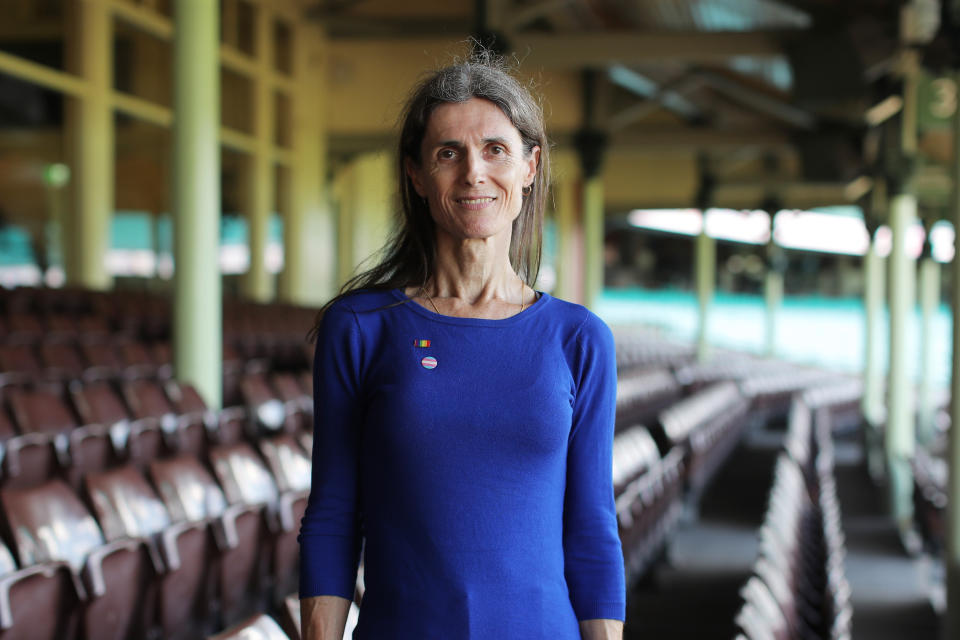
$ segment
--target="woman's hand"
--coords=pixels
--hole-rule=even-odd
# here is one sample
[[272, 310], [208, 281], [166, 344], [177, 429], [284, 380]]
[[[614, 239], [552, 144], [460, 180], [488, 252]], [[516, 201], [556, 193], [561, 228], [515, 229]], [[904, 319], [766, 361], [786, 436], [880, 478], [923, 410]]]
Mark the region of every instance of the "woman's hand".
[[337, 596], [318, 596], [300, 599], [301, 615], [301, 628], [302, 640], [342, 640], [351, 601]]
[[623, 622], [618, 620], [604, 619], [593, 619], [580, 621], [580, 629], [582, 640], [622, 640], [623, 634]]

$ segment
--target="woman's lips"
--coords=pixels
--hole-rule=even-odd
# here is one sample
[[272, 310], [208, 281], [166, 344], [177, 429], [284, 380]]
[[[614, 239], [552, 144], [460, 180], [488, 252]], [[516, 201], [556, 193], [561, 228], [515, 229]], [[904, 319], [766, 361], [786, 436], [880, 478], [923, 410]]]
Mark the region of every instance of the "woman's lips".
[[459, 205], [469, 210], [480, 210], [485, 208], [494, 202], [497, 198], [489, 196], [478, 196], [480, 197], [459, 198], [455, 200]]

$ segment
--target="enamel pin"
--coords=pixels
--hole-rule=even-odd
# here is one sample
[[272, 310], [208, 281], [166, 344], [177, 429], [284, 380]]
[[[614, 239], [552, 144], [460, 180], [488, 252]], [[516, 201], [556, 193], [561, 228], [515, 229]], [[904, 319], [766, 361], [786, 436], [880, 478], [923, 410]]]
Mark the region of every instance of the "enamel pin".
[[414, 346], [417, 347], [426, 348], [431, 346], [431, 341], [428, 339], [414, 339]]
[[431, 356], [427, 356], [421, 359], [421, 365], [426, 369], [430, 370], [435, 369], [438, 363], [437, 359]]

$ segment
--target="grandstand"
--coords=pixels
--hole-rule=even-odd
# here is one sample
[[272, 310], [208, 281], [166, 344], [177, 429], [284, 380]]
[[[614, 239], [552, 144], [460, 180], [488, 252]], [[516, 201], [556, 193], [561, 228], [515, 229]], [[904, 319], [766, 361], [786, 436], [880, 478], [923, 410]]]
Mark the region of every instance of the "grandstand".
[[[395, 209], [394, 123], [408, 88], [424, 73], [481, 45], [504, 54], [543, 99], [555, 164], [538, 290], [588, 306], [614, 329], [618, 375], [612, 483], [628, 588], [625, 639], [827, 640], [960, 637], [960, 441], [950, 426], [960, 415], [955, 318], [960, 299], [954, 244], [960, 213], [960, 109], [960, 3], [949, 0], [154, 0], [4, 0], [0, 27], [0, 640], [300, 638], [297, 535], [310, 488], [313, 416], [325, 409], [313, 395], [309, 333], [318, 311], [387, 239]], [[362, 566], [345, 637], [357, 622], [364, 593]]]

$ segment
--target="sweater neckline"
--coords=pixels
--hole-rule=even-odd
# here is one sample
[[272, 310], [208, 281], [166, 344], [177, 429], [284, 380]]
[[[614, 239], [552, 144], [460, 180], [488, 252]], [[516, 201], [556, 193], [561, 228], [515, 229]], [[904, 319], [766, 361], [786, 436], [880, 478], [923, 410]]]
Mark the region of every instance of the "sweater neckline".
[[458, 325], [499, 327], [512, 325], [538, 314], [547, 304], [551, 297], [547, 292], [535, 290], [539, 297], [521, 312], [505, 318], [497, 319], [450, 316], [437, 313], [426, 308], [408, 298], [402, 288], [394, 288], [389, 293], [399, 300], [407, 302], [404, 307], [419, 315], [436, 322]]

